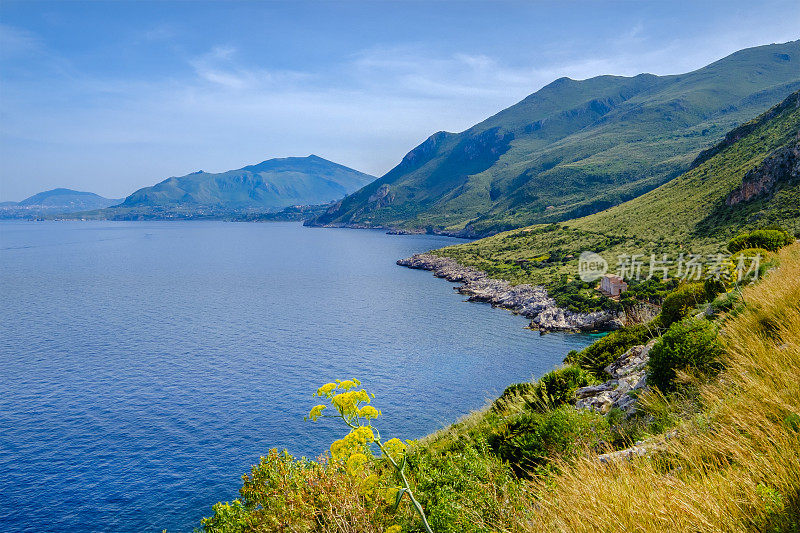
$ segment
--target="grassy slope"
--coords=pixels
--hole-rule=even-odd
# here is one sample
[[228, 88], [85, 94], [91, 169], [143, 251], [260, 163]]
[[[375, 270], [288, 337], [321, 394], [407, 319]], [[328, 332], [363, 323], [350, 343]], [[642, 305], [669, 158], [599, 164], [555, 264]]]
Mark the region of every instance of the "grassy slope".
[[[779, 253], [780, 268], [761, 283], [743, 291], [749, 307], [736, 317], [730, 317], [721, 332], [726, 346], [725, 372], [716, 380], [700, 386], [700, 404], [685, 412], [677, 422], [677, 437], [669, 440], [665, 454], [617, 464], [600, 464], [591, 450], [575, 462], [562, 463], [554, 475], [545, 475], [517, 485], [496, 473], [486, 477], [486, 465], [464, 470], [464, 478], [489, 479], [499, 484], [483, 487], [495, 497], [494, 504], [464, 505], [465, 528], [474, 531], [797, 531], [800, 526], [800, 469], [796, 468], [800, 450], [800, 296], [800, 243]], [[444, 464], [448, 456], [476, 448], [502, 421], [502, 416], [488, 410], [471, 414], [459, 422], [420, 441], [415, 453], [424, 458], [411, 462], [416, 465]], [[443, 476], [442, 470], [432, 474]]]
[[727, 345], [726, 372], [716, 381], [701, 388], [703, 410], [692, 419], [684, 422], [677, 439], [670, 441], [666, 455], [607, 467], [588, 459], [568, 468], [548, 484], [536, 484], [538, 510], [525, 530], [614, 531], [794, 531], [800, 530], [800, 386], [796, 376], [800, 375], [800, 245], [794, 245], [780, 253], [781, 268], [762, 283], [745, 291], [748, 310], [725, 325], [723, 336]]
[[[759, 165], [768, 155], [796, 140], [800, 126], [800, 93], [795, 93], [790, 98], [756, 119], [731, 132], [730, 138], [736, 142], [722, 142], [713, 155], [689, 171], [656, 189], [639, 197], [596, 214], [559, 224], [542, 225], [504, 233], [470, 243], [444, 248], [433, 253], [455, 258], [463, 264], [477, 267], [496, 277], [512, 281], [551, 285], [563, 274], [574, 275], [577, 271], [577, 257], [583, 249], [602, 253], [613, 267], [616, 255], [622, 253], [675, 253], [682, 251], [708, 253], [720, 250], [723, 243], [739, 229], [777, 222], [795, 231], [800, 231], [800, 184], [789, 183], [770, 199], [758, 199], [729, 208], [724, 205], [725, 197], [740, 184], [747, 171]], [[550, 262], [536, 261], [549, 256], [565, 258]]]
[[[469, 224], [475, 232], [483, 233], [535, 223], [563, 220], [603, 209], [648, 191], [685, 170], [701, 148], [719, 140], [726, 131], [760, 112], [799, 86], [800, 78], [794, 64], [800, 57], [800, 41], [744, 50], [692, 73], [670, 76], [640, 75], [632, 78], [605, 76], [582, 81], [561, 78], [524, 100], [460, 134], [438, 133], [410, 152], [398, 166], [378, 180], [344, 200], [340, 208], [320, 218], [318, 222], [442, 228], [457, 232]], [[375, 194], [383, 184], [389, 186], [390, 202], [375, 202]]]

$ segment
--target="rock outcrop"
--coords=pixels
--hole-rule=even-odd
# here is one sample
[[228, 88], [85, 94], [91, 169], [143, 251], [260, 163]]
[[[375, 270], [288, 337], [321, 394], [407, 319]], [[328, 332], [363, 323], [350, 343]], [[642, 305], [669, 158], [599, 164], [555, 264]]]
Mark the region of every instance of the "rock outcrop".
[[677, 431], [674, 430], [663, 435], [642, 441], [638, 441], [632, 446], [628, 448], [598, 455], [598, 461], [606, 464], [620, 461], [629, 460], [639, 457], [643, 457], [653, 453], [662, 452], [667, 449], [667, 441], [677, 436]]
[[640, 391], [646, 388], [646, 365], [649, 359], [649, 352], [658, 339], [653, 339], [645, 345], [634, 346], [628, 350], [615, 361], [604, 369], [613, 378], [601, 384], [579, 388], [576, 392], [576, 408], [583, 409], [591, 409], [605, 414], [612, 408], [620, 409], [630, 416], [636, 410], [636, 391]]
[[791, 143], [772, 154], [760, 164], [746, 173], [740, 186], [730, 193], [726, 199], [726, 205], [733, 206], [743, 202], [747, 202], [760, 197], [770, 197], [782, 185], [797, 181], [800, 177], [800, 132], [798, 132], [797, 138]]
[[463, 265], [450, 258], [424, 253], [404, 259], [398, 260], [397, 264], [405, 267], [430, 271], [436, 276], [460, 284], [456, 289], [460, 293], [468, 296], [470, 301], [485, 302], [495, 306], [507, 309], [531, 319], [531, 327], [544, 331], [587, 331], [617, 329], [623, 325], [620, 314], [610, 312], [574, 313], [558, 307], [544, 287], [525, 284], [513, 285], [507, 281], [490, 278], [486, 273]]

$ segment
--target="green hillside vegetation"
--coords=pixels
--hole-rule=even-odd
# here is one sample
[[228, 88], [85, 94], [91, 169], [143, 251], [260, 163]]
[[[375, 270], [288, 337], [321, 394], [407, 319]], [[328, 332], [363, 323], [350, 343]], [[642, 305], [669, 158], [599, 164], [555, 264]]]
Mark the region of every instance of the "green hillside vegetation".
[[[489, 406], [418, 442], [385, 441], [379, 453], [374, 450], [373, 420], [382, 416], [371, 404], [371, 397], [353, 381], [333, 383], [320, 388], [342, 412], [361, 412], [354, 430], [331, 446], [332, 456], [313, 461], [272, 450], [244, 478], [240, 500], [214, 505], [212, 516], [202, 521], [203, 531], [221, 533], [260, 531], [359, 532], [416, 532], [425, 530], [418, 514], [398, 486], [401, 482], [390, 462], [396, 459], [433, 532], [612, 531], [732, 531], [796, 531], [800, 520], [800, 382], [800, 245], [795, 244], [776, 253], [777, 270], [747, 289], [729, 311], [710, 318], [705, 314], [675, 321], [654, 344], [647, 374], [651, 388], [640, 393], [638, 407], [631, 418], [614, 409], [605, 414], [573, 407], [576, 388], [594, 383], [596, 378], [576, 365], [553, 370], [535, 382], [512, 385]], [[647, 454], [601, 463], [597, 454], [625, 448], [642, 439], [651, 444]], [[309, 413], [312, 420], [327, 413], [318, 405]]]
[[[783, 101], [755, 119], [731, 131], [722, 142], [698, 159], [692, 169], [650, 192], [634, 199], [596, 214], [557, 224], [539, 225], [504, 233], [469, 243], [444, 248], [433, 252], [485, 271], [494, 277], [517, 283], [544, 284], [556, 296], [581, 284], [576, 280], [579, 254], [586, 249], [605, 256], [613, 272], [619, 254], [642, 254], [644, 263], [642, 274], [647, 277], [650, 254], [668, 254], [673, 260], [680, 253], [709, 254], [726, 251], [726, 242], [741, 232], [776, 225], [784, 227], [792, 234], [800, 232], [800, 92], [795, 92]], [[648, 284], [632, 285], [631, 290], [641, 292], [642, 296], [659, 291], [658, 283], [652, 279]], [[751, 191], [752, 197], [743, 198], [742, 190]]]
[[240, 210], [245, 209], [278, 210], [295, 205], [325, 204], [338, 199], [372, 181], [374, 177], [326, 160], [314, 155], [305, 158], [295, 157], [268, 160], [261, 163], [221, 173], [209, 173], [200, 171], [180, 177], [171, 177], [153, 186], [140, 189], [129, 196], [117, 207], [127, 215], [131, 210], [147, 212], [156, 208], [163, 210], [194, 210], [201, 208], [212, 210]]
[[725, 133], [800, 88], [800, 41], [745, 49], [698, 70], [681, 75], [659, 76], [644, 73], [634, 77], [602, 76], [581, 81], [562, 77], [511, 107], [461, 133], [438, 132], [407, 154], [392, 171], [342, 201], [312, 223], [425, 229], [468, 235], [484, 235], [537, 223], [557, 222], [597, 212], [635, 197], [662, 184], [688, 169], [700, 150], [718, 142]]

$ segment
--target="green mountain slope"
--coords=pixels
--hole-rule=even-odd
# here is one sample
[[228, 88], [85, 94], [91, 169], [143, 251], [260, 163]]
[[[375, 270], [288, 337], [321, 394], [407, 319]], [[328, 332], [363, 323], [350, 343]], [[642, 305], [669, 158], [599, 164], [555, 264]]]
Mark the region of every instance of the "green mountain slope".
[[800, 234], [800, 90], [757, 118], [730, 131], [721, 142], [698, 157], [690, 170], [642, 196], [595, 214], [557, 224], [539, 225], [500, 234], [470, 243], [441, 249], [433, 253], [456, 258], [460, 263], [486, 270], [490, 275], [517, 283], [543, 284], [552, 287], [577, 273], [577, 257], [584, 250], [601, 253], [612, 264], [617, 255], [636, 253], [648, 258], [651, 254], [710, 253], [722, 250], [727, 240], [742, 230], [777, 224]]
[[312, 223], [322, 225], [348, 225], [429, 229], [467, 235], [483, 235], [534, 223], [564, 220], [596, 212], [635, 197], [662, 184], [686, 170], [700, 150], [718, 141], [726, 132], [800, 88], [800, 41], [745, 49], [698, 70], [683, 75], [659, 76], [643, 74], [634, 77], [602, 76], [582, 81], [560, 78], [515, 105], [461, 133], [437, 132], [405, 156], [398, 166], [379, 179], [351, 195]]
[[371, 176], [313, 155], [304, 158], [294, 157], [267, 160], [261, 163], [221, 173], [197, 172], [180, 177], [171, 177], [153, 186], [140, 189], [126, 198], [118, 208], [210, 208], [236, 210], [241, 209], [279, 209], [293, 205], [323, 204], [336, 200], [376, 179]]
[[109, 199], [90, 192], [77, 191], [64, 188], [55, 189], [38, 193], [19, 202], [4, 202], [0, 207], [0, 217], [12, 218], [44, 215], [42, 214], [70, 213], [87, 210], [100, 209], [119, 203], [121, 199]]

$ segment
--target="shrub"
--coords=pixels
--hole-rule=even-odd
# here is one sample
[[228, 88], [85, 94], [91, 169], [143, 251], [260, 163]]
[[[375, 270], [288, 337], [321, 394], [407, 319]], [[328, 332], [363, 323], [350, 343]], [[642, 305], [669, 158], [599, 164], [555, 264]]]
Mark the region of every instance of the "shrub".
[[661, 322], [664, 327], [668, 327], [672, 324], [686, 317], [690, 311], [700, 304], [708, 301], [708, 296], [703, 283], [692, 283], [683, 285], [665, 297], [662, 307], [661, 316]]
[[389, 503], [378, 494], [388, 486], [385, 481], [368, 472], [351, 475], [336, 464], [297, 459], [286, 453], [272, 449], [244, 478], [239, 499], [229, 503], [219, 503], [213, 506], [214, 515], [201, 521], [203, 531], [211, 533], [238, 533], [248, 531], [297, 531], [330, 530], [343, 521], [351, 526], [351, 531], [380, 532], [394, 522], [385, 511]]
[[714, 300], [719, 294], [726, 292], [726, 287], [722, 280], [711, 278], [707, 278], [703, 283], [704, 290], [705, 294], [705, 300], [710, 301]]
[[581, 387], [593, 384], [597, 381], [589, 372], [575, 365], [570, 365], [552, 371], [545, 374], [534, 383], [529, 382], [513, 384], [506, 388], [501, 395], [492, 403], [492, 410], [497, 413], [507, 412], [514, 404], [523, 405], [526, 409], [541, 410], [553, 408], [572, 402], [575, 390]]
[[535, 410], [544, 410], [573, 402], [575, 391], [580, 388], [597, 382], [589, 372], [575, 365], [570, 365], [552, 371], [542, 376], [524, 396], [526, 407]]
[[566, 363], [577, 365], [588, 371], [596, 378], [603, 379], [607, 377], [604, 371], [605, 367], [613, 362], [626, 351], [634, 346], [644, 344], [657, 334], [645, 324], [640, 324], [619, 329], [608, 334], [579, 352], [570, 352], [565, 360]]
[[[479, 442], [466, 444], [456, 453], [434, 454], [424, 450], [409, 455], [408, 462], [420, 500], [428, 515], [431, 528], [438, 533], [488, 533], [496, 530], [499, 522], [519, 513], [524, 513], [528, 503], [525, 499], [526, 492], [508, 464], [492, 453], [484, 439]], [[414, 524], [404, 531], [420, 531]]]
[[751, 232], [738, 235], [729, 241], [728, 246], [729, 252], [734, 253], [749, 248], [763, 248], [770, 251], [777, 251], [782, 247], [792, 243], [794, 239], [788, 232], [782, 229], [759, 229]]
[[640, 282], [633, 280], [629, 280], [629, 289], [620, 295], [620, 303], [627, 307], [634, 305], [641, 301], [646, 301], [660, 306], [665, 296], [674, 290], [678, 284], [678, 280], [673, 278], [672, 279], [662, 280], [654, 277]]
[[577, 410], [569, 406], [563, 406], [554, 410], [543, 412], [528, 412], [497, 428], [489, 437], [488, 442], [493, 452], [509, 464], [516, 474], [522, 476], [546, 472], [551, 461], [558, 459], [568, 459], [575, 456], [582, 449], [598, 445], [600, 441], [608, 440], [609, 434], [606, 417], [592, 411]]
[[738, 235], [729, 241], [727, 247], [731, 253], [735, 253], [741, 250], [749, 247], [748, 239], [750, 234], [745, 233]]
[[738, 251], [731, 256], [731, 259], [734, 264], [738, 264], [739, 259], [742, 257], [746, 258], [751, 258], [756, 256], [760, 256], [761, 260], [769, 259], [774, 255], [767, 250], [763, 248], [755, 247], [749, 247]]
[[571, 281], [562, 280], [549, 289], [549, 294], [554, 300], [559, 307], [566, 309], [574, 313], [588, 313], [600, 311], [618, 312], [622, 311], [622, 306], [617, 302], [595, 291], [593, 286], [588, 283], [577, 280]]
[[728, 292], [715, 299], [709, 304], [713, 315], [717, 315], [723, 312], [728, 312], [734, 309], [742, 301], [738, 292]]
[[675, 382], [676, 372], [680, 370], [688, 370], [707, 375], [716, 373], [721, 369], [720, 359], [722, 348], [717, 337], [717, 329], [712, 322], [702, 319], [686, 319], [671, 325], [651, 350], [648, 365], [648, 383], [657, 387], [664, 392], [675, 390]]
[[492, 403], [492, 410], [495, 412], [503, 412], [526, 395], [530, 394], [534, 388], [534, 383], [528, 382], [524, 382], [522, 383], [516, 383], [508, 386], [498, 398]]

